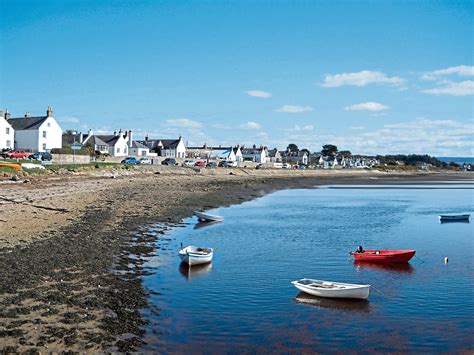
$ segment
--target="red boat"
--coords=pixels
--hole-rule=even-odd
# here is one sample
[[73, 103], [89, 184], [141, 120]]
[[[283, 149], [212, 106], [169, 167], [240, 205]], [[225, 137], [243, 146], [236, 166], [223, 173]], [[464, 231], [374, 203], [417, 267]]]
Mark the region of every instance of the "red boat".
[[353, 252], [351, 253], [354, 257], [356, 261], [378, 262], [383, 263], [403, 263], [407, 262], [415, 255], [416, 251], [414, 250], [365, 250], [362, 252]]

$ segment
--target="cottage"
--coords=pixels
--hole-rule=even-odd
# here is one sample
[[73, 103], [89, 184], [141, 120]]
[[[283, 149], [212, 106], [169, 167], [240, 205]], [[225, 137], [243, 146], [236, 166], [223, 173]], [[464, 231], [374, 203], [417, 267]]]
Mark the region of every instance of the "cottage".
[[282, 161], [282, 156], [281, 152], [276, 149], [278, 148], [275, 148], [271, 150], [268, 150], [268, 161], [270, 162], [274, 162], [281, 163]]
[[13, 149], [14, 147], [14, 130], [12, 126], [10, 124], [7, 119], [9, 119], [9, 113], [7, 109], [4, 117], [2, 111], [0, 111], [0, 150], [9, 149]]
[[243, 157], [240, 145], [235, 146], [233, 149], [236, 159], [237, 162], [241, 162], [243, 161]]
[[152, 151], [156, 152], [159, 156], [175, 158], [186, 158], [186, 149], [185, 145], [181, 136], [177, 139], [150, 139], [146, 135], [145, 140], [137, 141], [147, 147]]
[[283, 162], [287, 163], [302, 164], [308, 164], [308, 153], [305, 151], [292, 151], [288, 149], [288, 150], [281, 152], [281, 154]]
[[129, 147], [129, 155], [135, 156], [138, 157], [144, 157], [150, 155], [150, 149], [146, 146], [142, 144], [137, 141], [133, 141], [131, 147]]
[[42, 152], [49, 151], [54, 148], [62, 148], [62, 129], [54, 118], [52, 106], [47, 108], [46, 116], [37, 116], [33, 117], [27, 112], [24, 117], [16, 118], [12, 118], [8, 120], [9, 123], [15, 132], [15, 136], [14, 145], [15, 149], [22, 149], [37, 152]]
[[262, 146], [258, 149], [254, 144], [253, 148], [243, 148], [241, 149], [243, 161], [250, 161], [258, 163], [267, 163], [268, 157], [268, 153], [267, 148]]
[[87, 137], [82, 143], [85, 146], [92, 146], [95, 152], [99, 152], [102, 154], [108, 154], [114, 157], [126, 157], [129, 153], [129, 145], [132, 139], [131, 131], [126, 132], [125, 135], [120, 129], [118, 132], [116, 131], [111, 135], [94, 135], [90, 130], [90, 134]]

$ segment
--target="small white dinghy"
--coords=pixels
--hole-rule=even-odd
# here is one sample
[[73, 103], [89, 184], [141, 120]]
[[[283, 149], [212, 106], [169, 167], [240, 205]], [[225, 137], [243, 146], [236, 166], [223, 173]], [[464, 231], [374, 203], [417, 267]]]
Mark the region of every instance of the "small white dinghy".
[[213, 257], [213, 249], [205, 247], [188, 246], [186, 247], [181, 247], [180, 252], [179, 250], [179, 255], [182, 261], [186, 263], [190, 266], [206, 264], [211, 262]]
[[220, 216], [210, 214], [202, 212], [196, 211], [194, 213], [198, 218], [199, 221], [204, 222], [211, 222], [211, 221], [215, 222], [219, 222], [223, 221], [224, 218]]
[[370, 291], [370, 285], [349, 284], [347, 283], [332, 282], [320, 280], [308, 279], [305, 278], [297, 281], [292, 281], [293, 285], [300, 290], [311, 295], [328, 298], [346, 298], [367, 299]]
[[439, 215], [439, 218], [440, 222], [451, 222], [462, 221], [464, 222], [469, 221], [470, 214], [463, 214], [461, 215]]

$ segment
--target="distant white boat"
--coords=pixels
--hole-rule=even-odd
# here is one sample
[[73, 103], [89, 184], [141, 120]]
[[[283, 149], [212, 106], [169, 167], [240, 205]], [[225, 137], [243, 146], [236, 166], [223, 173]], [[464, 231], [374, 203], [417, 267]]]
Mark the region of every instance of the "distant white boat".
[[188, 246], [184, 248], [182, 247], [179, 252], [179, 255], [182, 261], [188, 264], [189, 266], [206, 264], [211, 262], [213, 257], [213, 249], [205, 247]]
[[363, 285], [343, 283], [309, 279], [304, 278], [296, 281], [292, 281], [293, 285], [300, 290], [311, 295], [328, 298], [346, 298], [367, 299], [370, 291], [370, 285]]
[[223, 217], [210, 214], [202, 212], [196, 211], [193, 213], [198, 217], [199, 221], [203, 222], [208, 221], [208, 222], [212, 221], [219, 222], [223, 221], [224, 218]]
[[462, 215], [439, 215], [439, 218], [440, 222], [445, 222], [464, 221], [469, 221], [470, 214], [464, 214]]

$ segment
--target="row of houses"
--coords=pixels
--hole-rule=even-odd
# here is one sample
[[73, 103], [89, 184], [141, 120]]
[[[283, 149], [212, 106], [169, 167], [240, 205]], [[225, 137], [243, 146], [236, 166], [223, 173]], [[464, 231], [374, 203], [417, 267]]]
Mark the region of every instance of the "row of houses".
[[28, 112], [22, 117], [12, 118], [8, 110], [4, 114], [0, 110], [0, 150], [11, 149], [22, 149], [34, 152], [50, 151], [55, 148], [70, 147], [74, 145], [89, 147], [98, 154], [102, 154], [117, 157], [135, 156], [140, 157], [152, 157], [157, 156], [174, 158], [208, 160], [223, 160], [240, 162], [269, 163], [316, 164], [326, 168], [341, 166], [347, 168], [357, 168], [370, 167], [380, 163], [377, 159], [369, 157], [359, 156], [342, 157], [326, 156], [316, 153], [310, 154], [305, 150], [293, 151], [289, 149], [282, 151], [275, 148], [270, 150], [264, 146], [258, 146], [247, 147], [239, 145], [231, 146], [186, 146], [181, 136], [176, 139], [159, 139], [146, 137], [142, 140], [134, 140], [132, 130], [117, 130], [108, 135], [96, 134], [91, 130], [84, 134], [80, 132], [64, 132], [53, 116], [53, 107], [48, 107], [44, 116], [31, 116]]

